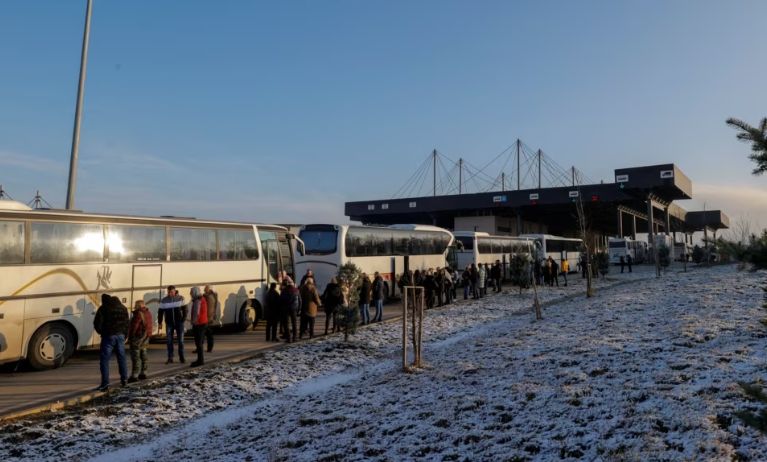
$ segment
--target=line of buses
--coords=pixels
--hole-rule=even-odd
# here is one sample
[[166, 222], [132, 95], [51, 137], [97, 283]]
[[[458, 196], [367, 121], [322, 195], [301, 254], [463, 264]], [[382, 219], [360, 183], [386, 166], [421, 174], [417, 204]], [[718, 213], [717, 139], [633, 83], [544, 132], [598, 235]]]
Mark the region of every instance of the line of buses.
[[525, 253], [537, 258], [569, 259], [571, 268], [576, 268], [581, 240], [548, 235], [494, 236], [479, 232], [451, 232], [435, 226], [397, 225], [386, 227], [314, 224], [303, 225], [293, 234], [285, 226], [167, 217], [144, 217], [87, 213], [65, 210], [35, 210], [16, 202], [0, 199], [0, 364], [26, 359], [35, 370], [59, 367], [78, 349], [97, 347], [100, 339], [93, 329], [93, 320], [102, 292], [116, 296], [128, 307], [142, 299], [155, 314], [165, 286], [173, 284], [183, 292], [194, 286], [211, 285], [218, 291], [220, 305], [215, 308], [221, 323], [245, 329], [259, 316], [268, 284], [277, 281], [282, 270], [295, 277], [312, 268], [321, 291], [342, 265], [351, 262], [370, 275], [377, 271], [383, 276], [389, 296], [394, 294], [396, 278], [405, 271], [449, 266], [460, 269], [472, 263], [509, 263], [512, 254]]

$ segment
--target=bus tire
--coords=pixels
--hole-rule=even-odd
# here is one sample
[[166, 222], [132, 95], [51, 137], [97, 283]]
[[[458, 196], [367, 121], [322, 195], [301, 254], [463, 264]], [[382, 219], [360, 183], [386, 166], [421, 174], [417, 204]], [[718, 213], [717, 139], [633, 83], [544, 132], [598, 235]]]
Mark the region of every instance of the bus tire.
[[36, 370], [43, 370], [61, 367], [73, 355], [75, 348], [75, 337], [71, 329], [65, 323], [48, 323], [40, 327], [33, 335], [30, 340], [28, 347], [27, 358], [32, 368]]
[[243, 332], [256, 323], [257, 319], [257, 313], [256, 309], [253, 305], [254, 301], [250, 300], [243, 303], [239, 311], [238, 321], [237, 325], [239, 331]]

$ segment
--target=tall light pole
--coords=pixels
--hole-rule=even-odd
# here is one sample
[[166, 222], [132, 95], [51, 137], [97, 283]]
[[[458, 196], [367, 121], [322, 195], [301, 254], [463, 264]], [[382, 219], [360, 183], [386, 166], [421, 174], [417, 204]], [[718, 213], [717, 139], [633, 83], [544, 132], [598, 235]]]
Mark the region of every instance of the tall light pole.
[[74, 198], [76, 187], [77, 165], [80, 136], [80, 131], [82, 115], [82, 107], [84, 95], [84, 88], [86, 76], [88, 49], [92, 8], [92, 0], [87, 0], [86, 16], [84, 29], [80, 68], [76, 107], [70, 162], [69, 177], [66, 204], [66, 209], [74, 209]]

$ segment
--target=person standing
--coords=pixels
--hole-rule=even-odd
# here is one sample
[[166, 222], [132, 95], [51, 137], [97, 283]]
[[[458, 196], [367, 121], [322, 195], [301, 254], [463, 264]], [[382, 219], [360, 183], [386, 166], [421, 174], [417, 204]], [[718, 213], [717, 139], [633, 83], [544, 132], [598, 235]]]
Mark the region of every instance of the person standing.
[[587, 257], [585, 253], [581, 254], [580, 262], [580, 266], [582, 275], [582, 279], [586, 279], [587, 275], [588, 266], [587, 261]]
[[191, 320], [193, 327], [193, 332], [197, 356], [197, 360], [191, 363], [191, 367], [197, 367], [204, 364], [204, 355], [203, 351], [205, 335], [208, 328], [208, 310], [206, 298], [197, 286], [191, 288], [190, 292], [191, 300]]
[[465, 299], [467, 301], [471, 286], [471, 273], [470, 268], [468, 265], [464, 270], [461, 277], [462, 280], [464, 301]]
[[564, 280], [564, 286], [566, 287], [568, 286], [568, 282], [567, 277], [569, 270], [569, 260], [566, 258], [562, 260], [561, 272]]
[[486, 283], [487, 273], [484, 265], [480, 263], [478, 270], [478, 285], [479, 297], [483, 299], [486, 290], [485, 285]]
[[302, 317], [302, 329], [298, 338], [302, 338], [305, 333], [308, 334], [309, 339], [313, 339], [316, 316], [322, 303], [314, 282], [314, 278], [307, 278], [301, 289], [302, 311], [301, 315]]
[[621, 274], [624, 273], [624, 269], [626, 262], [626, 260], [624, 256], [622, 254], [619, 258], [620, 272]]
[[379, 272], [375, 272], [372, 287], [372, 298], [375, 308], [375, 314], [372, 321], [375, 322], [382, 322], [384, 296], [385, 298], [385, 285], [382, 277]]
[[443, 287], [445, 302], [447, 304], [451, 304], [453, 301], [453, 277], [449, 267], [446, 267], [441, 270], [442, 273]]
[[338, 312], [342, 304], [343, 295], [340, 286], [336, 277], [333, 277], [326, 287], [321, 298], [322, 300], [322, 304], [326, 316], [325, 321], [325, 335], [327, 335], [330, 327], [331, 319], [332, 321], [332, 332], [335, 333], [338, 329]]
[[472, 298], [475, 299], [479, 298], [478, 288], [479, 280], [479, 273], [476, 264], [472, 262], [470, 269], [470, 279]]
[[272, 281], [266, 295], [265, 302], [266, 334], [266, 341], [278, 342], [277, 333], [277, 328], [280, 318], [280, 293], [277, 291], [278, 283]]
[[184, 325], [187, 315], [187, 307], [185, 302], [183, 296], [179, 295], [174, 285], [170, 285], [167, 289], [167, 294], [160, 302], [158, 313], [158, 331], [160, 331], [164, 320], [166, 324], [166, 335], [167, 357], [166, 364], [173, 363], [174, 359], [174, 334], [176, 335], [178, 343], [178, 353], [180, 362], [185, 364], [184, 349]]
[[204, 288], [204, 296], [206, 300], [208, 320], [208, 326], [205, 332], [207, 347], [207, 352], [210, 353], [213, 351], [214, 341], [213, 332], [213, 328], [219, 325], [218, 310], [217, 311], [218, 303], [218, 294], [212, 289], [210, 285], [206, 285]]
[[128, 332], [128, 342], [130, 350], [132, 369], [128, 382], [132, 383], [137, 381], [146, 379], [146, 372], [148, 369], [148, 359], [147, 350], [153, 326], [152, 315], [142, 299], [135, 302]]
[[435, 297], [435, 289], [436, 285], [432, 268], [428, 269], [425, 273], [426, 275], [423, 281], [424, 293], [425, 297], [426, 309], [430, 309], [434, 307]]
[[286, 334], [286, 341], [289, 343], [297, 341], [297, 317], [301, 308], [301, 299], [299, 291], [295, 286], [292, 281], [285, 282], [285, 288], [280, 295], [280, 306], [282, 314], [282, 319], [283, 329]]
[[101, 381], [96, 390], [103, 392], [107, 391], [109, 387], [109, 361], [113, 353], [116, 353], [121, 384], [125, 386], [127, 382], [127, 368], [124, 345], [129, 326], [128, 311], [117, 298], [102, 294], [102, 304], [97, 311], [93, 323], [95, 331], [101, 336], [99, 361]]
[[300, 281], [300, 287], [303, 287], [307, 279], [311, 278], [314, 279], [314, 274], [312, 269], [307, 269], [306, 273], [303, 275]]
[[627, 256], [626, 263], [627, 261], [628, 271], [630, 273], [632, 273], [632, 267], [633, 259], [630, 254]]
[[552, 288], [554, 284], [554, 282], [558, 288], [559, 286], [559, 265], [554, 259], [550, 257], [551, 259], [551, 272]]
[[495, 292], [497, 293], [501, 292], [501, 264], [499, 260], [496, 260], [491, 270], [491, 276], [494, 282]]
[[361, 282], [359, 292], [359, 302], [360, 318], [361, 326], [370, 323], [369, 312], [372, 286], [366, 273], [362, 273], [361, 278]]

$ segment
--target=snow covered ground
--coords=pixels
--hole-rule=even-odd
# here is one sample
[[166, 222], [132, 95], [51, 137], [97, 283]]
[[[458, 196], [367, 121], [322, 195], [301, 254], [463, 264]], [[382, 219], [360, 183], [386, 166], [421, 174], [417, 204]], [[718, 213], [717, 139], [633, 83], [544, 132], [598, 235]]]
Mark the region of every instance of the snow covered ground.
[[[127, 388], [85, 407], [0, 426], [0, 460], [261, 460], [589, 460], [767, 460], [767, 437], [731, 416], [736, 410], [760, 408], [743, 394], [736, 382], [767, 381], [767, 329], [757, 321], [764, 317], [761, 302], [765, 273], [737, 273], [732, 266], [668, 274], [662, 278], [601, 289], [594, 299], [575, 298], [544, 308], [544, 321], [532, 322], [530, 295], [507, 294], [427, 313], [424, 355], [428, 368], [408, 375], [400, 372], [400, 323], [379, 324], [360, 331], [347, 346], [337, 336], [289, 346], [241, 364], [219, 366], [153, 381], [146, 388]], [[542, 300], [555, 299], [582, 289], [578, 278], [576, 286], [543, 291]]]

